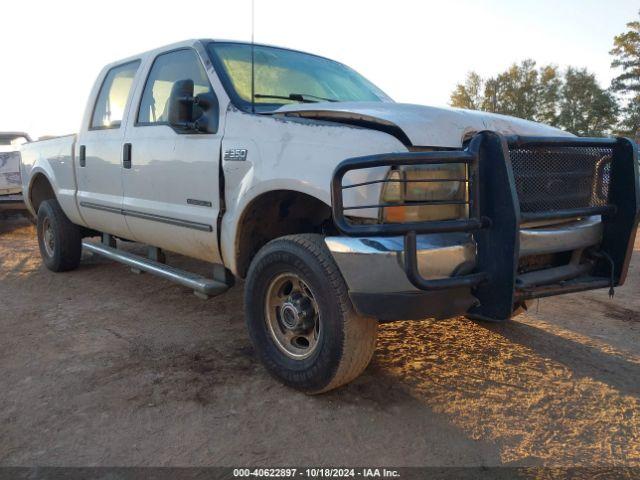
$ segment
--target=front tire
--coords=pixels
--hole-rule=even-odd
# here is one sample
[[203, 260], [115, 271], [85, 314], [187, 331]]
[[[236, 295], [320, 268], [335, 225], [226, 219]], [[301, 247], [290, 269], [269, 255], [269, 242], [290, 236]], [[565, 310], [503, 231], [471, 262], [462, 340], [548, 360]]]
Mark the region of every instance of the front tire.
[[360, 316], [355, 312], [348, 295], [346, 285], [321, 235], [304, 234], [284, 237], [271, 242], [260, 250], [250, 266], [245, 287], [245, 315], [250, 337], [260, 359], [271, 374], [287, 385], [310, 394], [326, 392], [349, 382], [361, 374], [371, 360], [375, 347], [378, 323], [376, 319]]
[[57, 200], [51, 199], [42, 202], [39, 206], [37, 220], [37, 233], [40, 252], [45, 266], [50, 270], [56, 272], [68, 271], [77, 268], [80, 262], [82, 248], [80, 228], [69, 220], [62, 210]]

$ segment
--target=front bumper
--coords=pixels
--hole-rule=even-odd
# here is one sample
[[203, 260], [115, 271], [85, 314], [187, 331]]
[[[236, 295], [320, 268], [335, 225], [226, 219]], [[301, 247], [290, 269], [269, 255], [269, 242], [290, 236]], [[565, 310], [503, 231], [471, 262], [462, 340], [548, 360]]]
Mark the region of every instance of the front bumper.
[[[625, 139], [611, 139], [504, 137], [494, 132], [482, 132], [474, 137], [466, 150], [453, 152], [428, 152], [380, 155], [346, 160], [337, 167], [332, 182], [332, 206], [335, 223], [345, 237], [328, 237], [326, 242], [347, 283], [355, 307], [361, 314], [391, 320], [433, 317], [442, 318], [466, 313], [474, 317], [496, 321], [508, 319], [528, 299], [622, 284], [625, 280], [640, 215], [640, 196], [636, 145]], [[343, 205], [342, 190], [380, 181], [343, 186], [343, 179], [350, 170], [450, 162], [467, 164], [469, 173], [469, 218], [461, 220], [382, 224], [355, 224], [348, 221], [343, 210], [365, 207]], [[526, 154], [537, 149], [547, 155], [573, 155], [584, 152], [610, 152], [598, 161], [598, 182], [607, 182], [608, 192], [600, 204], [589, 203], [560, 208], [533, 208], [525, 203], [532, 197], [519, 198], [510, 157], [510, 148]], [[550, 254], [565, 255], [562, 262], [531, 266], [526, 262]], [[564, 192], [557, 190], [553, 170], [546, 177], [549, 199]], [[386, 206], [367, 204], [367, 208]], [[603, 170], [606, 158], [608, 171]]]
[[[326, 237], [325, 241], [335, 260], [348, 286], [352, 302], [360, 314], [376, 317], [383, 321], [427, 318], [446, 318], [463, 314], [479, 303], [469, 288], [457, 288], [428, 292], [419, 289], [410, 282], [405, 273], [404, 237]], [[453, 278], [470, 274], [476, 267], [477, 244], [471, 234], [447, 233], [421, 235], [417, 236], [417, 262], [420, 275], [425, 279]], [[530, 256], [581, 250], [597, 246], [602, 241], [603, 225], [600, 215], [549, 226], [521, 228], [519, 234], [519, 258]]]

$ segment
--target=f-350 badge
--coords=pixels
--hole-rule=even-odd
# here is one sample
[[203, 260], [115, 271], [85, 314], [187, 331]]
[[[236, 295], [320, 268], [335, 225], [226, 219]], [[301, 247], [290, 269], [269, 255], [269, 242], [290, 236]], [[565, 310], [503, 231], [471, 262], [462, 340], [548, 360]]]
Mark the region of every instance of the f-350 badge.
[[232, 149], [225, 150], [223, 159], [226, 161], [246, 161], [247, 157], [248, 151], [247, 149], [236, 148]]

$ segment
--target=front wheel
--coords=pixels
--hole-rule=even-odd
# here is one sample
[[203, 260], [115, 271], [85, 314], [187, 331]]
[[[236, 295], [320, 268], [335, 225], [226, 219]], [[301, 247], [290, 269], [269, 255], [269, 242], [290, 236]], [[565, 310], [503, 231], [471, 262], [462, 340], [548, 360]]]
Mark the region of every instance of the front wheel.
[[310, 394], [322, 393], [338, 387], [356, 378], [366, 368], [374, 352], [377, 334], [377, 320], [357, 315], [348, 296], [346, 285], [321, 235], [304, 234], [288, 236], [272, 241], [260, 250], [253, 261], [249, 270], [245, 287], [245, 314], [250, 337], [260, 358], [269, 372], [285, 384]]

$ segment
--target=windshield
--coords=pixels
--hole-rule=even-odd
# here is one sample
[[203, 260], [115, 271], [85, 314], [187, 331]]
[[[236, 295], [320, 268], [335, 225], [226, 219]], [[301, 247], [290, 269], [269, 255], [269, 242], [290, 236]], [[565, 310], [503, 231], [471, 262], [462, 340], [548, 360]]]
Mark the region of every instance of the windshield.
[[[340, 63], [313, 55], [274, 47], [268, 47], [256, 45], [254, 49], [254, 101], [259, 111], [271, 111], [285, 104], [345, 101], [369, 101], [388, 102], [392, 100], [377, 87], [352, 69]], [[247, 109], [251, 103], [251, 52], [252, 48], [250, 44], [211, 42], [208, 47], [211, 56], [233, 101], [241, 108]]]

